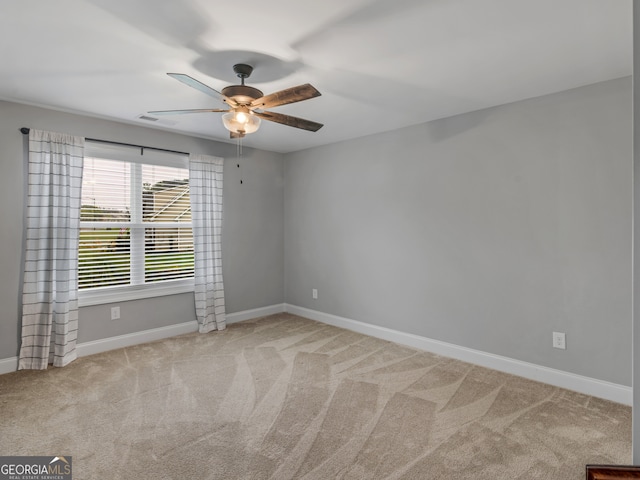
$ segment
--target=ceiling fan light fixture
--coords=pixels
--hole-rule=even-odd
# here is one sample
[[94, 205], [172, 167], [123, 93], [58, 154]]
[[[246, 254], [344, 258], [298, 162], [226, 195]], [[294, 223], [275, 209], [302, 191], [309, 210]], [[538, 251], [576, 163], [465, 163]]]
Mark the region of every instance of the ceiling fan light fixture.
[[221, 116], [225, 128], [231, 132], [244, 135], [256, 132], [259, 128], [262, 120], [247, 108], [237, 108]]

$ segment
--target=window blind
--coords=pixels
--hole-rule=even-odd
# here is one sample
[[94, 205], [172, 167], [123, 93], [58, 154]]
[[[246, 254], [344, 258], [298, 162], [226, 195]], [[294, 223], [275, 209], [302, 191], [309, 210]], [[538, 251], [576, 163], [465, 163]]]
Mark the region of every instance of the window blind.
[[[194, 271], [193, 240], [189, 191], [189, 169], [173, 166], [168, 166], [171, 162], [165, 160], [162, 165], [118, 159], [87, 156], [84, 162], [79, 250], [79, 289], [84, 290], [120, 286], [137, 286], [193, 277]], [[119, 157], [130, 158], [131, 151]], [[181, 164], [179, 159], [174, 164]]]

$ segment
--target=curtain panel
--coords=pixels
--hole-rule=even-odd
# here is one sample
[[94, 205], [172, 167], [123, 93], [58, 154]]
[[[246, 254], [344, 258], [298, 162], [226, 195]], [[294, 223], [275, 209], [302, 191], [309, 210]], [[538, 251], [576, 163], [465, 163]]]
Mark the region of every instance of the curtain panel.
[[84, 138], [64, 134], [31, 129], [29, 135], [28, 185], [24, 274], [22, 298], [22, 336], [18, 369], [46, 369], [49, 363], [59, 367], [66, 365], [75, 359], [78, 322], [77, 284], [78, 244], [84, 147]]
[[216, 330], [226, 329], [224, 290], [223, 286], [221, 241], [223, 204], [223, 158], [191, 154], [189, 164], [189, 177], [195, 265], [194, 290], [196, 314], [201, 334]]

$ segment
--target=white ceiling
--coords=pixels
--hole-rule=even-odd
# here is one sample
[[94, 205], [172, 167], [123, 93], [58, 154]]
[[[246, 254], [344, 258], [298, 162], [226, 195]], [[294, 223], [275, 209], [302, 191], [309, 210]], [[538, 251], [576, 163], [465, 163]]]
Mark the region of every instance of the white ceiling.
[[0, 98], [160, 128], [230, 142], [217, 112], [164, 117], [154, 124], [137, 118], [150, 110], [226, 107], [222, 103], [167, 76], [167, 72], [186, 73], [217, 90], [238, 82], [231, 68], [236, 63], [250, 63], [256, 68], [247, 83], [267, 93], [310, 82], [323, 96], [272, 110], [324, 123], [325, 127], [314, 133], [264, 121], [259, 131], [246, 137], [243, 145], [279, 152], [288, 152], [403, 127], [474, 110], [632, 74], [632, 0], [242, 0], [0, 0]]

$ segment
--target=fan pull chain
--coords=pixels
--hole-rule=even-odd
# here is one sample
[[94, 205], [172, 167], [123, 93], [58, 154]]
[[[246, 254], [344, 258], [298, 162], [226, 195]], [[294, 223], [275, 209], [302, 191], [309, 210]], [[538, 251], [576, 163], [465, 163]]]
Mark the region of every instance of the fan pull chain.
[[240, 138], [237, 138], [237, 155], [238, 161], [237, 166], [240, 170], [240, 184], [243, 184], [242, 171], [240, 163], [240, 160], [242, 156], [242, 137], [238, 137]]

